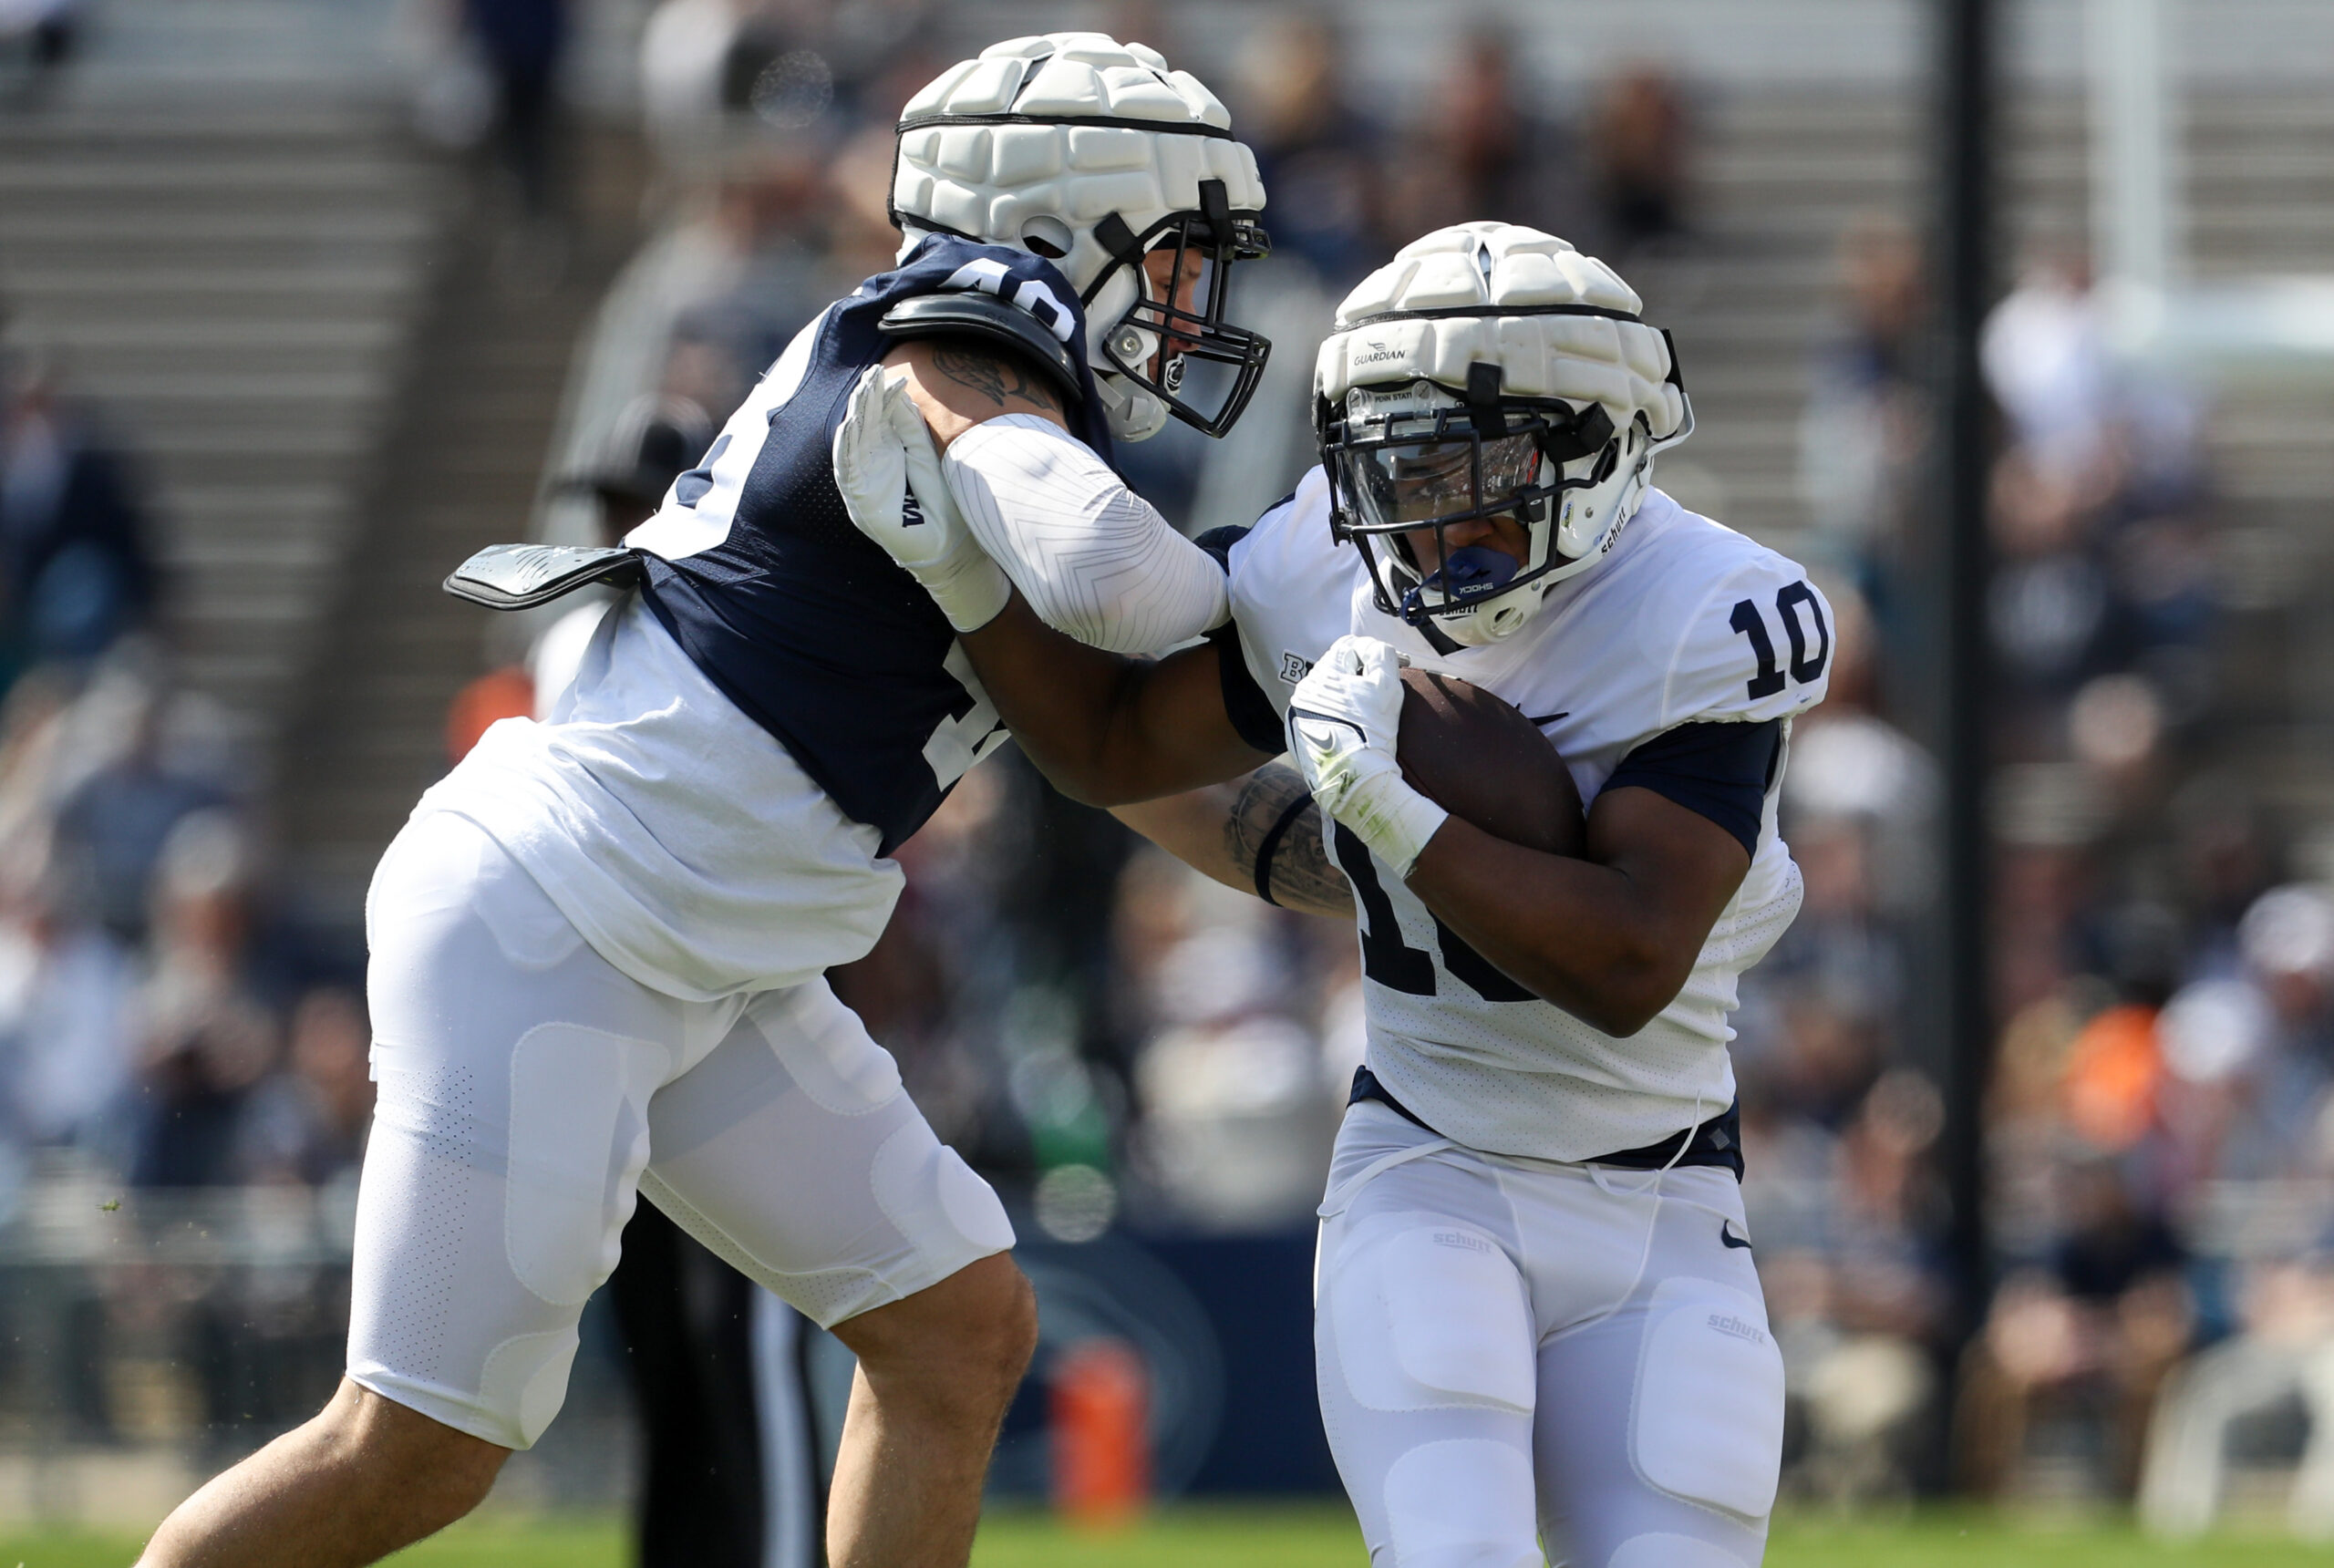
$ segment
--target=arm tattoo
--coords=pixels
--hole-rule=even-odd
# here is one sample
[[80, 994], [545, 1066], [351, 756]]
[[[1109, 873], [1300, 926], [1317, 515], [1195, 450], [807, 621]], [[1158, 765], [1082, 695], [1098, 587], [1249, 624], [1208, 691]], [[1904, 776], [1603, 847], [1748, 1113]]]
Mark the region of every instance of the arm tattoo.
[[1327, 857], [1318, 810], [1298, 773], [1285, 763], [1265, 764], [1244, 781], [1224, 828], [1225, 851], [1234, 866], [1253, 878], [1259, 893], [1276, 904], [1313, 913], [1351, 918], [1353, 906], [1349, 885]]
[[982, 394], [1001, 408], [1011, 397], [1059, 413], [1061, 404], [1052, 388], [1012, 359], [970, 350], [944, 342], [934, 346], [933, 357], [934, 367], [951, 380]]

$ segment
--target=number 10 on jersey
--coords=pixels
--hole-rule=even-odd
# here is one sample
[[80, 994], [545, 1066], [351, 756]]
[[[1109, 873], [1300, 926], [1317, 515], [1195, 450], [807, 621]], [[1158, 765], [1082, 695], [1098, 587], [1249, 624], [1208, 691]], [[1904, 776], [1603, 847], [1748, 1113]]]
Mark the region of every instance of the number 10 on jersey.
[[[1802, 580], [1780, 589], [1775, 595], [1774, 612], [1786, 634], [1790, 655], [1788, 668], [1790, 680], [1803, 686], [1821, 677], [1830, 655], [1830, 634], [1818, 600], [1809, 584]], [[1747, 685], [1747, 696], [1753, 700], [1775, 695], [1785, 687], [1785, 670], [1778, 664], [1775, 645], [1759, 605], [1749, 597], [1734, 603], [1729, 622], [1733, 630], [1748, 637], [1757, 670]]]

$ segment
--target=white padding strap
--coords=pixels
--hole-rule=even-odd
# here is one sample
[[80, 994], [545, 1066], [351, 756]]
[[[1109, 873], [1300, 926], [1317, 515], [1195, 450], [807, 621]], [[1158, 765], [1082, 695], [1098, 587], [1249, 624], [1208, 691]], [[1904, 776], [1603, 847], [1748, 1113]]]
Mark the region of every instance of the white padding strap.
[[976, 426], [952, 440], [943, 460], [943, 473], [977, 541], [1045, 622], [1082, 643], [1121, 654], [1152, 654], [1173, 647], [1221, 624], [1230, 614], [1224, 573], [1212, 557], [1175, 532], [1152, 506], [1131, 491], [1101, 459], [1063, 429], [1032, 414], [1008, 414]]

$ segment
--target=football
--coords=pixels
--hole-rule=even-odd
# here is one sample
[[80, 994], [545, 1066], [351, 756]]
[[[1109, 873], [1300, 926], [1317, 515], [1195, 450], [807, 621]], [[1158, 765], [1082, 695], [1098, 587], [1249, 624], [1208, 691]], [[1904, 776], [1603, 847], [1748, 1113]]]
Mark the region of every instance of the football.
[[1585, 832], [1582, 802], [1568, 769], [1554, 748], [1523, 713], [1500, 697], [1454, 676], [1411, 667], [1401, 671], [1405, 688], [1396, 751], [1407, 782], [1448, 810], [1495, 837], [1546, 852], [1576, 857], [1584, 851]]

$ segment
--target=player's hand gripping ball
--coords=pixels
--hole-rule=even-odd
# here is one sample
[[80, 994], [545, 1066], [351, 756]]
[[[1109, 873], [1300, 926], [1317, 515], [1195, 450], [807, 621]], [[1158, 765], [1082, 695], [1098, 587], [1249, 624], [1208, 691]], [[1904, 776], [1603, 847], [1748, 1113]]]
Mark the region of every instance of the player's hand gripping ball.
[[1562, 758], [1528, 718], [1494, 696], [1451, 676], [1404, 668], [1397, 650], [1375, 637], [1348, 635], [1336, 641], [1296, 688], [1286, 719], [1292, 758], [1324, 811], [1362, 839], [1379, 858], [1404, 878], [1447, 816], [1456, 813], [1498, 839], [1549, 852], [1579, 854], [1585, 838], [1579, 797]]
[[1585, 849], [1585, 830], [1582, 801], [1568, 769], [1554, 748], [1523, 713], [1500, 697], [1454, 676], [1412, 667], [1401, 670], [1404, 695], [1400, 715], [1397, 755], [1404, 779], [1420, 793], [1495, 838], [1546, 852], [1578, 858]]
[[1395, 755], [1405, 694], [1397, 651], [1379, 639], [1348, 634], [1334, 642], [1295, 688], [1286, 719], [1291, 758], [1323, 812], [1360, 838], [1398, 876], [1407, 877], [1420, 854], [1449, 813], [1407, 782]]

